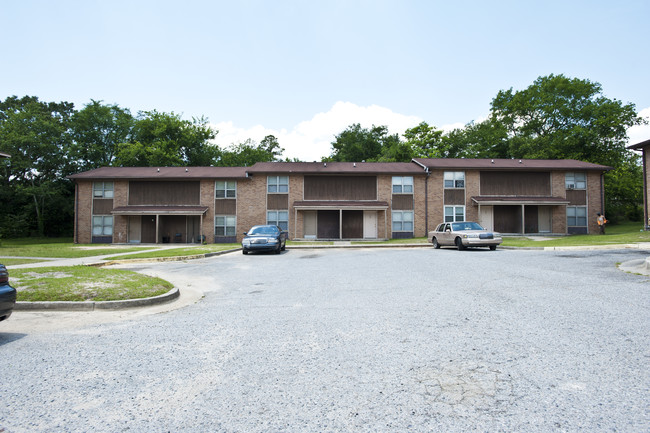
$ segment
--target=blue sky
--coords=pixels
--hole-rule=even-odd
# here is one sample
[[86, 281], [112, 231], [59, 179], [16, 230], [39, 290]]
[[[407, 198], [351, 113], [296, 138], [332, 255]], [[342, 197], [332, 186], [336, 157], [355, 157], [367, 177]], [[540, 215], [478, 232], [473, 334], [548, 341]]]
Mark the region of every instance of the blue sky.
[[[267, 134], [276, 134], [287, 156], [310, 160], [329, 154], [334, 135], [353, 123], [388, 125], [392, 132], [401, 132], [423, 120], [437, 127], [446, 129], [486, 117], [492, 99], [501, 89], [524, 89], [541, 75], [560, 74], [601, 82], [605, 96], [636, 104], [638, 112], [650, 116], [650, 60], [646, 27], [650, 16], [650, 1], [338, 1], [56, 1], [5, 1], [0, 4], [0, 25], [3, 37], [3, 65], [0, 69], [0, 97], [34, 95], [46, 101], [71, 101], [80, 109], [93, 98], [137, 111], [154, 109], [182, 114], [186, 118], [205, 115], [219, 132], [217, 143], [223, 146], [249, 138], [259, 141]], [[639, 128], [630, 132], [631, 142], [650, 138], [650, 128]]]

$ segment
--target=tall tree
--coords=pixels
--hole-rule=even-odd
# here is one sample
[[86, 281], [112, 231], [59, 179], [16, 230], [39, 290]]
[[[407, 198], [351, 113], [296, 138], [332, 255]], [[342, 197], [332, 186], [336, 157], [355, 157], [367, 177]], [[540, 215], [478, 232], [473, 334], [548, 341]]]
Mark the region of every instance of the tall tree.
[[336, 136], [332, 146], [333, 150], [331, 155], [325, 160], [347, 162], [374, 161], [385, 160], [383, 161], [410, 160], [412, 153], [408, 147], [406, 148], [402, 145], [398, 134], [389, 134], [387, 126], [377, 126], [373, 125], [370, 129], [361, 127], [359, 123], [348, 126], [348, 128]]
[[444, 152], [441, 145], [441, 140], [443, 132], [423, 121], [415, 127], [407, 129], [403, 134], [407, 144], [411, 147], [412, 151], [413, 157], [418, 158], [439, 158], [444, 156]]
[[118, 149], [114, 164], [122, 166], [203, 166], [213, 165], [219, 159], [219, 148], [211, 143], [217, 132], [212, 129], [205, 118], [192, 119], [192, 121], [184, 120], [178, 115], [173, 113], [164, 113], [155, 111], [140, 112], [135, 122], [131, 142], [118, 144]]
[[627, 139], [626, 132], [628, 128], [641, 122], [633, 104], [624, 104], [620, 101], [603, 97], [601, 84], [587, 80], [566, 77], [562, 75], [541, 76], [529, 87], [520, 91], [507, 90], [498, 92], [491, 105], [491, 113], [493, 120], [502, 124], [508, 132], [508, 152], [511, 157], [520, 158], [536, 158], [555, 159], [568, 158], [615, 166], [625, 160]]
[[116, 105], [104, 105], [99, 101], [92, 100], [84, 108], [74, 113], [72, 120], [73, 137], [74, 141], [71, 147], [70, 158], [80, 172], [104, 166], [111, 166], [118, 151], [118, 144], [130, 142], [135, 120], [128, 109], [124, 109]]
[[2, 206], [4, 218], [3, 231], [14, 230], [6, 227], [6, 219], [23, 220], [23, 233], [11, 233], [15, 235], [24, 235], [27, 230], [35, 230], [40, 236], [58, 233], [62, 228], [57, 224], [50, 224], [46, 217], [46, 208], [50, 215], [64, 212], [65, 202], [72, 194], [71, 184], [65, 178], [72, 170], [67, 156], [71, 140], [70, 127], [74, 108], [72, 103], [64, 102], [43, 102], [33, 96], [18, 97], [12, 96], [0, 102], [0, 150], [11, 155], [11, 159], [4, 162], [5, 168], [0, 180], [11, 193], [11, 199]]
[[266, 162], [279, 161], [284, 150], [280, 146], [276, 137], [272, 135], [268, 135], [258, 144], [253, 140], [249, 139], [242, 143], [234, 144], [222, 151], [219, 160], [218, 165], [223, 166], [250, 166], [258, 162]]

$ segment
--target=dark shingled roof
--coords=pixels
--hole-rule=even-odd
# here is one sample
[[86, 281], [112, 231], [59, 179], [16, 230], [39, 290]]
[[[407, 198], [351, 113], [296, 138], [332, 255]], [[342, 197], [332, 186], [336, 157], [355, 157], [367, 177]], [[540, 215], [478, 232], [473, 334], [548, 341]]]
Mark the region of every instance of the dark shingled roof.
[[607, 166], [580, 161], [570, 159], [554, 160], [524, 159], [475, 159], [453, 158], [432, 158], [430, 159], [413, 159], [414, 162], [430, 169], [470, 169], [493, 170], [590, 170], [607, 171], [613, 169]]
[[96, 169], [68, 176], [71, 179], [158, 179], [162, 180], [173, 179], [205, 179], [228, 178], [245, 178], [247, 167], [102, 167]]
[[387, 162], [289, 162], [258, 162], [248, 169], [250, 174], [261, 173], [314, 174], [366, 174], [370, 175], [383, 174], [394, 174], [425, 175], [423, 168], [413, 163]]
[[628, 146], [628, 149], [641, 150], [646, 147], [650, 146], [650, 139], [642, 142], [638, 143]]

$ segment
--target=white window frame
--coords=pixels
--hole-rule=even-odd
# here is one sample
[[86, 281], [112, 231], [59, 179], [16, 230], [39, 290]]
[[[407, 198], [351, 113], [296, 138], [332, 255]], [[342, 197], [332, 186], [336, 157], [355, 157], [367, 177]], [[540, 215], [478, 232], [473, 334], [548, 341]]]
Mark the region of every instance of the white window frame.
[[267, 224], [272, 225], [276, 225], [284, 231], [288, 231], [289, 225], [289, 214], [288, 210], [267, 210]]
[[587, 218], [587, 206], [566, 206], [567, 223], [567, 227], [585, 227], [588, 225]]
[[566, 172], [565, 175], [565, 185], [566, 189], [586, 190], [586, 172]]
[[465, 189], [465, 171], [445, 171], [443, 175], [443, 185], [445, 189]]
[[392, 194], [413, 194], [413, 176], [392, 176]]
[[392, 210], [392, 232], [407, 232], [412, 233], [414, 230], [414, 213], [412, 210], [406, 211], [400, 211]]
[[[232, 237], [236, 236], [236, 215], [215, 215], [215, 236], [220, 237]], [[223, 219], [220, 222], [219, 219]]]
[[[215, 181], [215, 199], [225, 199], [236, 198], [237, 185], [237, 181]], [[222, 192], [222, 196], [219, 195], [220, 192]]]
[[93, 198], [114, 198], [114, 182], [93, 182]]
[[92, 215], [92, 236], [96, 237], [103, 236], [113, 236], [113, 224], [114, 220], [112, 215]]
[[289, 193], [289, 176], [267, 176], [267, 193]]
[[444, 206], [444, 214], [443, 212], [445, 222], [465, 222], [465, 205], [450, 205], [448, 206]]

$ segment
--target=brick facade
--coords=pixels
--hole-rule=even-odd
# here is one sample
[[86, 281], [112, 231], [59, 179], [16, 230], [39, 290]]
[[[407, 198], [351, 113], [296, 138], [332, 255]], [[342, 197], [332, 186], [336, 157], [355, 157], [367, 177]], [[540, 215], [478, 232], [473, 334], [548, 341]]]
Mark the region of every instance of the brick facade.
[[[459, 164], [472, 165], [481, 160], [459, 160], [456, 166], [431, 160], [435, 163], [449, 167], [431, 167], [425, 172], [423, 164], [385, 163], [328, 163], [262, 163], [264, 171], [247, 168], [216, 168], [195, 167], [189, 173], [206, 170], [216, 174], [225, 173], [226, 177], [193, 177], [184, 170], [171, 178], [200, 180], [200, 206], [208, 209], [202, 215], [201, 231], [208, 243], [215, 242], [215, 181], [220, 180], [237, 181], [236, 200], [231, 203], [236, 216], [236, 240], [241, 241], [244, 232], [254, 225], [266, 223], [269, 204], [278, 211], [285, 202], [288, 213], [288, 231], [290, 239], [304, 239], [303, 211], [294, 208], [295, 202], [304, 202], [305, 175], [316, 176], [320, 175], [375, 176], [377, 184], [376, 202], [389, 203], [386, 210], [377, 210], [377, 239], [392, 238], [392, 209], [409, 210], [412, 196], [413, 222], [413, 236], [422, 237], [444, 220], [445, 193], [444, 171], [463, 171], [465, 175], [464, 187], [448, 193], [446, 198], [455, 205], [465, 204], [465, 220], [480, 221], [479, 206], [471, 197], [481, 198], [481, 168], [464, 168]], [[539, 206], [551, 206], [551, 232], [557, 234], [566, 234], [567, 230], [565, 174], [569, 172], [580, 172], [581, 164], [586, 166], [587, 179], [586, 202], [588, 217], [588, 232], [598, 232], [595, 215], [602, 210], [602, 193], [601, 174], [607, 167], [597, 166], [593, 168], [585, 163], [577, 162], [569, 168], [557, 169], [533, 169], [550, 173], [550, 200], [565, 200], [560, 204], [545, 203]], [[75, 243], [92, 243], [93, 181], [114, 181], [113, 208], [129, 208], [129, 179], [110, 178], [113, 170], [155, 170], [143, 168], [104, 168], [100, 177], [84, 173], [73, 176], [76, 182]], [[290, 187], [285, 199], [277, 196], [268, 202], [267, 178], [269, 176], [288, 176]], [[113, 243], [128, 242], [128, 215], [113, 215]], [[392, 176], [413, 177], [413, 194], [392, 194]], [[110, 200], [104, 200], [96, 206], [104, 214], [110, 212]], [[173, 168], [162, 168], [154, 172], [160, 180], [170, 180], [164, 175]], [[508, 169], [520, 171], [525, 169], [526, 161]], [[486, 170], [499, 168], [488, 161]], [[504, 165], [516, 163], [508, 160], [498, 162]], [[533, 204], [518, 204], [524, 208], [537, 205]], [[364, 209], [357, 202], [351, 208]], [[154, 217], [156, 213], [146, 214], [146, 208], [142, 215]], [[548, 162], [549, 167], [560, 163]], [[159, 233], [158, 242], [162, 240]]]

